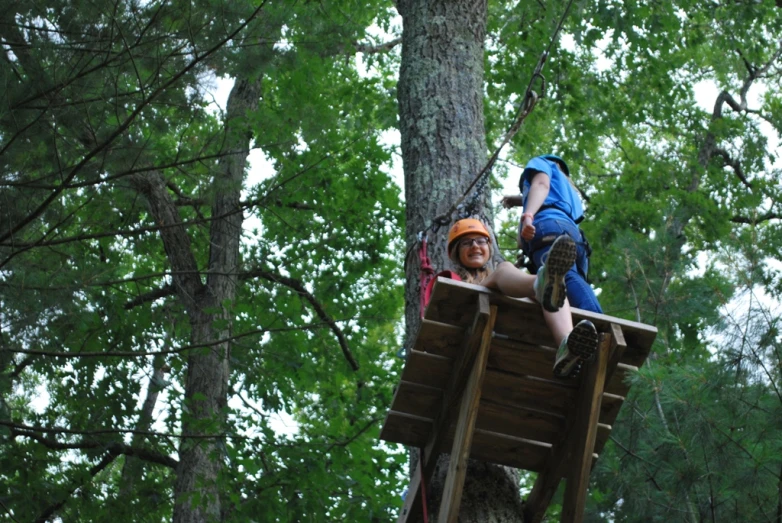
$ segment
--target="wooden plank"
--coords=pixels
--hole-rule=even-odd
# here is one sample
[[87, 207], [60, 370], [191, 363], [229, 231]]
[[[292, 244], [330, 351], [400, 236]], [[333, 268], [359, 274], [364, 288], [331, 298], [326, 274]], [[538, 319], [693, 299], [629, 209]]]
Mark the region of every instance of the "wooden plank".
[[[520, 321], [519, 317], [536, 314], [532, 311], [537, 309], [539, 316], [532, 317], [543, 318], [538, 305], [530, 300], [511, 298], [478, 285], [442, 278], [438, 278], [433, 291], [429, 307], [426, 312], [426, 319], [456, 325], [469, 324], [469, 305], [474, 302], [476, 294], [489, 294], [491, 303], [500, 305], [497, 328], [500, 333], [506, 324], [504, 318], [516, 318], [517, 327], [514, 332], [522, 329], [521, 325], [526, 325], [528, 321]], [[623, 319], [572, 308], [574, 324], [583, 319], [591, 320], [600, 332], [610, 332], [612, 323], [620, 326], [624, 334], [627, 348], [620, 362], [640, 368], [648, 355], [657, 333], [656, 327]], [[533, 321], [531, 324], [543, 326], [543, 321]]]
[[443, 393], [442, 389], [428, 386], [421, 384], [401, 381], [398, 386], [391, 406], [391, 410], [415, 415], [432, 419], [436, 416], [442, 399]]
[[[488, 368], [500, 370], [514, 374], [530, 376], [548, 379], [554, 379], [552, 370], [556, 352], [555, 348], [529, 343], [521, 339], [510, 338], [498, 332], [495, 325], [495, 338], [492, 343], [492, 349], [489, 357]], [[612, 376], [605, 387], [605, 391], [620, 396], [625, 396], [629, 390], [626, 380], [628, 375], [637, 372], [637, 368], [619, 362]]]
[[553, 414], [564, 416], [576, 393], [577, 382], [568, 380], [560, 380], [556, 381], [511, 374], [491, 369], [487, 371], [486, 383], [484, 387], [484, 397], [499, 404], [510, 406], [518, 406], [549, 411]]
[[386, 420], [383, 426], [381, 434], [381, 439], [385, 441], [401, 444], [418, 448], [424, 444], [432, 430], [433, 423], [432, 419], [394, 411], [387, 412]]
[[[563, 383], [565, 387], [576, 388], [576, 383], [554, 379], [552, 371], [556, 350], [547, 347], [524, 344], [515, 340], [497, 338], [492, 341], [492, 346], [487, 367], [493, 370], [500, 370], [508, 373], [553, 380]], [[408, 360], [403, 371], [402, 380], [440, 388], [444, 388], [451, 370], [452, 360], [440, 354], [424, 352], [414, 349], [408, 355]], [[614, 372], [614, 378], [606, 388], [607, 392], [622, 396], [626, 394], [630, 387], [624, 383], [627, 374], [637, 371], [638, 369], [619, 363]]]
[[421, 488], [422, 470], [423, 464], [420, 458], [417, 463], [408, 488], [408, 492], [398, 517], [397, 523], [406, 523], [409, 519], [412, 521], [417, 521], [419, 512], [421, 514], [422, 507], [421, 503], [422, 497], [420, 494]]
[[[547, 380], [530, 377], [513, 375], [488, 368], [483, 395], [485, 399], [493, 401], [501, 405], [543, 410], [558, 416], [566, 416], [578, 396], [578, 380]], [[612, 394], [604, 393], [600, 415], [600, 422], [607, 425], [613, 424], [624, 401], [624, 397]]]
[[[542, 403], [523, 398], [516, 403], [508, 398], [514, 398], [518, 391], [513, 390], [517, 383], [505, 375], [504, 380], [485, 385], [479, 415], [478, 427], [485, 429], [547, 442], [552, 442], [553, 419], [564, 419], [564, 410], [558, 409], [547, 410], [554, 400], [548, 400]], [[380, 440], [417, 446], [423, 446], [427, 441], [421, 440], [414, 443], [409, 439], [416, 433], [412, 428], [409, 432], [404, 426], [404, 419], [397, 415], [409, 415], [433, 421], [442, 403], [443, 393], [441, 389], [403, 381], [398, 386], [392, 405], [381, 430]], [[600, 423], [607, 427], [613, 424], [624, 401], [623, 397], [605, 393], [601, 405]], [[596, 448], [599, 453], [609, 436], [601, 430]], [[576, 390], [564, 399], [565, 405], [571, 404], [576, 396]], [[516, 432], [522, 422], [527, 423], [521, 432]], [[509, 391], [510, 396], [505, 396], [503, 391]], [[543, 416], [549, 417], [549, 421], [543, 421]], [[528, 381], [526, 387], [533, 387]], [[504, 409], [508, 414], [501, 414]]]
[[608, 384], [616, 371], [619, 363], [627, 347], [621, 327], [614, 323], [610, 323], [611, 345], [608, 358], [605, 382]]
[[535, 471], [540, 471], [545, 463], [547, 455], [550, 451], [551, 445], [543, 442], [510, 436], [476, 428], [473, 437], [473, 448], [470, 454], [471, 458], [521, 469]]
[[407, 382], [416, 383], [441, 389], [444, 389], [447, 384], [451, 371], [453, 360], [443, 356], [412, 350], [409, 354], [401, 379]]
[[[526, 409], [518, 406], [509, 406], [487, 399], [483, 394], [476, 424], [477, 429], [524, 439], [550, 443], [556, 440], [564, 428], [565, 424], [564, 417], [556, 415], [544, 410], [530, 408]], [[476, 442], [472, 445], [475, 449]]]
[[[540, 411], [536, 412], [523, 409], [510, 409], [488, 403], [482, 399], [475, 426], [475, 434], [492, 434], [491, 439], [487, 436], [480, 438], [474, 437], [471, 450], [471, 458], [527, 470], [539, 471], [540, 463], [545, 460], [549, 448], [560, 439], [564, 431], [564, 419]], [[417, 448], [425, 445], [432, 430], [433, 420], [398, 412], [390, 411], [383, 429], [385, 440]], [[599, 424], [597, 440], [603, 444], [608, 440], [611, 430], [610, 426]], [[445, 447], [452, 445], [454, 429], [453, 423], [443, 435]], [[599, 453], [602, 448], [596, 443], [595, 452]], [[545, 455], [533, 455], [534, 452], [545, 452]]]
[[545, 320], [540, 305], [530, 300], [519, 300], [515, 303], [505, 304], [498, 315], [498, 319], [495, 325], [495, 332], [530, 345], [546, 346], [550, 348], [556, 348], [556, 344]]
[[456, 357], [466, 335], [466, 331], [464, 327], [447, 324], [429, 320], [422, 319], [413, 349], [416, 351], [429, 353], [452, 358]]
[[567, 454], [570, 455], [563, 508], [560, 520], [565, 523], [582, 523], [587, 491], [592, 464], [592, 454], [594, 450], [603, 385], [606, 378], [607, 367], [611, 349], [615, 342], [610, 339], [611, 335], [603, 334], [604, 341], [599, 344], [596, 361], [588, 366], [579, 391], [578, 410], [575, 425], [571, 428], [572, 436]]
[[[473, 363], [468, 382], [462, 394], [457, 426], [452, 447], [448, 471], [442, 496], [438, 520], [441, 523], [457, 523], [458, 515], [473, 435], [473, 431], [478, 412], [481, 394], [481, 390], [486, 372], [486, 363], [491, 345], [492, 333], [498, 307], [494, 306], [490, 310], [490, 317], [483, 330], [480, 346]], [[480, 310], [488, 306], [488, 298], [479, 297]]]
[[609, 425], [613, 425], [623, 404], [625, 398], [623, 397], [607, 393], [603, 393], [601, 404], [600, 417], [600, 422]]

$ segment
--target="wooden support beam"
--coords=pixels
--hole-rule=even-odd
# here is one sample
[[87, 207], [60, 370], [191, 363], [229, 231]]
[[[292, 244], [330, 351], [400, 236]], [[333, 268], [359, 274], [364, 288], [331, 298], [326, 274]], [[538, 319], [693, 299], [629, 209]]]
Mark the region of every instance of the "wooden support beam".
[[589, 365], [581, 384], [576, 422], [571, 430], [573, 435], [572, 446], [569, 450], [570, 457], [568, 465], [566, 487], [561, 520], [565, 523], [581, 523], [583, 518], [590, 472], [591, 472], [593, 451], [595, 443], [602, 394], [605, 381], [611, 343], [610, 334], [601, 334], [601, 342], [598, 346], [596, 361]]
[[[440, 507], [438, 523], [457, 523], [459, 510], [474, 428], [478, 413], [482, 386], [491, 345], [493, 327], [497, 311], [497, 306], [491, 306], [489, 320], [484, 328], [478, 352], [473, 363], [468, 382], [462, 396], [454, 439], [450, 457], [450, 461]], [[488, 298], [484, 305], [488, 306]]]
[[[400, 523], [419, 520], [422, 513], [422, 500], [421, 491], [422, 469], [425, 465], [419, 453], [419, 458], [414, 472], [411, 479], [402, 509], [401, 508], [397, 522]], [[436, 460], [431, 461], [436, 462]]]
[[[485, 331], [491, 317], [491, 310], [488, 295], [479, 293], [477, 301], [477, 308], [473, 317], [472, 325], [465, 338], [461, 349], [454, 363], [448, 384], [445, 389], [440, 410], [433, 425], [432, 432], [424, 449], [423, 455], [419, 461], [398, 519], [399, 523], [405, 522], [410, 518], [414, 521], [422, 512], [420, 484], [421, 478], [425, 478], [427, 484], [434, 471], [443, 441], [447, 435], [450, 424], [453, 419], [453, 413], [458, 405], [477, 354], [482, 345]], [[490, 341], [493, 324], [488, 332]]]
[[605, 383], [609, 383], [627, 347], [626, 341], [620, 325], [614, 323], [610, 323], [611, 335], [611, 343], [607, 365]]
[[[570, 419], [562, 438], [558, 444], [554, 445], [548, 456], [547, 463], [539, 474], [531, 492], [524, 503], [524, 519], [526, 523], [537, 523], [541, 522], [550, 503], [569, 465], [568, 458], [569, 450], [575, 447], [576, 434], [574, 428], [576, 423], [574, 419], [578, 413], [578, 406], [574, 406], [569, 417]], [[601, 334], [598, 346], [598, 353], [607, 352], [612, 342], [611, 335]], [[588, 372], [582, 376], [582, 387], [588, 379]], [[596, 366], [594, 362], [586, 368], [591, 368]], [[601, 382], [601, 394], [603, 385]]]

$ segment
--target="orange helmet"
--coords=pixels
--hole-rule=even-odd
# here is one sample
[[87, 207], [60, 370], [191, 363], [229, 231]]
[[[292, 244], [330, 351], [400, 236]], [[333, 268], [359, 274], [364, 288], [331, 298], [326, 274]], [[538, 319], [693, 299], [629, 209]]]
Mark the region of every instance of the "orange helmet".
[[458, 221], [454, 223], [449, 232], [448, 239], [448, 250], [449, 256], [452, 260], [455, 253], [453, 248], [459, 238], [469, 234], [477, 234], [485, 237], [491, 240], [491, 236], [485, 225], [479, 220], [471, 218], [467, 218]]

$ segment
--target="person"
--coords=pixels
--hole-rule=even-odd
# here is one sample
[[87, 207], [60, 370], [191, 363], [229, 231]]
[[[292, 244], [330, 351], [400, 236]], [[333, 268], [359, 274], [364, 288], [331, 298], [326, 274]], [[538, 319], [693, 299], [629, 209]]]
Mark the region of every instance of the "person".
[[[541, 267], [556, 238], [566, 235], [573, 239], [576, 245], [576, 262], [565, 275], [566, 291], [571, 306], [598, 313], [603, 312], [595, 293], [586, 280], [588, 272], [589, 245], [578, 225], [584, 218], [583, 206], [577, 190], [570, 179], [570, 170], [562, 158], [551, 153], [530, 159], [521, 175], [519, 185], [523, 210], [519, 226], [518, 244], [531, 263], [530, 271], [534, 273]], [[502, 204], [508, 207], [518, 203], [517, 197], [505, 197]]]
[[525, 298], [535, 298], [542, 306], [544, 317], [558, 347], [553, 372], [556, 377], [562, 378], [573, 377], [577, 375], [584, 361], [591, 360], [597, 348], [597, 333], [593, 324], [585, 319], [574, 327], [570, 307], [566, 296], [565, 275], [574, 263], [577, 249], [574, 241], [567, 235], [562, 236], [552, 243], [545, 259], [536, 275], [525, 273], [509, 262], [503, 261], [493, 270], [488, 266], [492, 256], [492, 237], [487, 228], [480, 220], [469, 218], [456, 221], [449, 231], [447, 248], [448, 254], [459, 277], [464, 281], [485, 286], [512, 297]]

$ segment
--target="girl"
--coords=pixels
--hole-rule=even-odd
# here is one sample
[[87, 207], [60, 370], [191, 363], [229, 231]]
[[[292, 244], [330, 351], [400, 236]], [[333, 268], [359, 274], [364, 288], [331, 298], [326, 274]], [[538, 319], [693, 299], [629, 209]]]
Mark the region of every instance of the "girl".
[[573, 264], [576, 256], [575, 242], [567, 235], [560, 236], [551, 246], [545, 261], [541, 266], [536, 276], [522, 272], [509, 262], [501, 262], [493, 272], [488, 266], [492, 253], [491, 235], [483, 223], [475, 219], [462, 219], [453, 224], [448, 237], [448, 254], [462, 280], [495, 289], [511, 297], [534, 297], [541, 303], [546, 322], [558, 346], [554, 367], [554, 375], [563, 378], [577, 375], [583, 361], [588, 361], [593, 357], [597, 346], [597, 334], [594, 325], [589, 320], [583, 320], [574, 328], [569, 304], [565, 295], [565, 275]]

